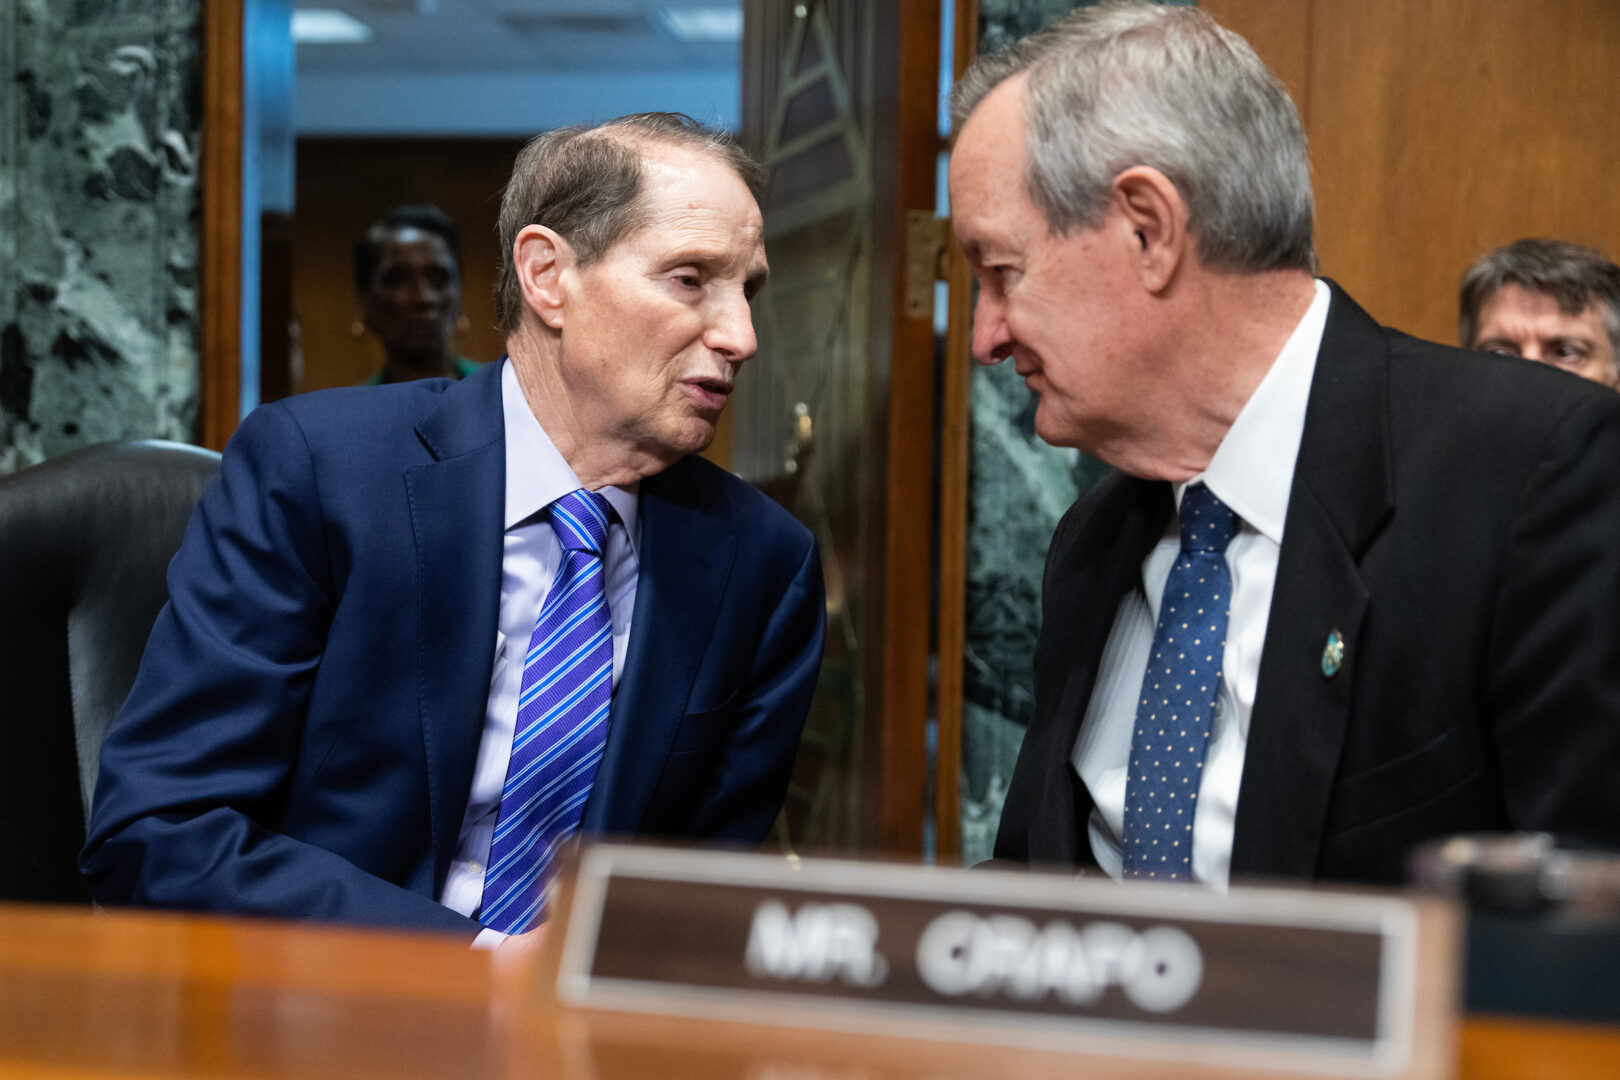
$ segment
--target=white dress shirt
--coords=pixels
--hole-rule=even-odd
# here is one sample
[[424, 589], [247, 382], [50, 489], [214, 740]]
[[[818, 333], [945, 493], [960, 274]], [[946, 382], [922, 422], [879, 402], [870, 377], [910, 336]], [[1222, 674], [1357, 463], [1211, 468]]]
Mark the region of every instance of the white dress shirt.
[[[1283, 534], [1283, 528], [1314, 370], [1328, 312], [1330, 290], [1317, 280], [1315, 298], [1201, 474], [1173, 488], [1177, 508], [1186, 487], [1200, 480], [1241, 518], [1240, 528], [1225, 552], [1233, 584], [1223, 672], [1194, 822], [1192, 869], [1195, 880], [1224, 889], [1229, 882], [1236, 813], [1249, 728]], [[1091, 847], [1101, 869], [1116, 879], [1122, 876], [1121, 838], [1132, 731], [1163, 592], [1180, 547], [1178, 515], [1173, 514], [1165, 534], [1143, 562], [1141, 584], [1122, 599], [1105, 647], [1095, 687], [1070, 760], [1096, 803], [1087, 825]]]
[[[487, 709], [471, 789], [457, 848], [438, 902], [465, 915], [473, 915], [481, 906], [485, 869], [506, 777], [515, 727], [523, 661], [541, 607], [561, 563], [562, 551], [548, 518], [542, 513], [552, 502], [582, 485], [528, 408], [510, 359], [501, 374], [505, 435], [505, 525], [499, 612]], [[638, 491], [634, 488], [607, 487], [600, 490], [617, 515], [609, 524], [603, 568], [612, 625], [612, 678], [615, 689], [624, 665], [634, 609], [638, 570]], [[485, 928], [475, 944], [488, 946], [504, 936]]]

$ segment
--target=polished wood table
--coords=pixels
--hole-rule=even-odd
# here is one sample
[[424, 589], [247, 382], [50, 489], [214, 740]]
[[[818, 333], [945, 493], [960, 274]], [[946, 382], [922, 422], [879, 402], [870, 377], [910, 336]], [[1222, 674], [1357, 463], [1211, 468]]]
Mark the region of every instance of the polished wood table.
[[[557, 1006], [548, 989], [551, 958], [544, 950], [476, 952], [459, 943], [432, 937], [164, 914], [0, 905], [0, 1077], [12, 1078], [467, 1078], [605, 1080], [656, 1078], [734, 1080], [958, 1080], [1075, 1076], [1075, 1060], [1063, 1054], [723, 1023], [589, 1014]], [[1620, 1029], [1474, 1018], [1463, 1022], [1457, 1044], [1461, 1080], [1606, 1080], [1620, 1076]], [[1131, 1067], [1117, 1075], [1192, 1077], [1187, 1065]]]

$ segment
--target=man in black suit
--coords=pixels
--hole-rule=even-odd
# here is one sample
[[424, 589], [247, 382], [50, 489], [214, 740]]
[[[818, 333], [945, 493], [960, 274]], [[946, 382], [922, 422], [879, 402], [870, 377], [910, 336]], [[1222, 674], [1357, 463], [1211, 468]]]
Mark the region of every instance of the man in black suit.
[[1240, 875], [1373, 882], [1399, 880], [1411, 846], [1459, 830], [1543, 829], [1614, 843], [1620, 828], [1620, 399], [1547, 367], [1462, 353], [1380, 327], [1337, 287], [1315, 278], [1309, 169], [1301, 123], [1285, 91], [1243, 40], [1194, 9], [1118, 2], [1084, 10], [974, 66], [953, 96], [960, 129], [950, 175], [954, 227], [980, 283], [973, 351], [985, 363], [1010, 358], [1038, 398], [1037, 433], [1102, 458], [1117, 470], [1070, 509], [1051, 542], [1036, 663], [1036, 711], [1010, 784], [995, 852], [999, 858], [1223, 885]]

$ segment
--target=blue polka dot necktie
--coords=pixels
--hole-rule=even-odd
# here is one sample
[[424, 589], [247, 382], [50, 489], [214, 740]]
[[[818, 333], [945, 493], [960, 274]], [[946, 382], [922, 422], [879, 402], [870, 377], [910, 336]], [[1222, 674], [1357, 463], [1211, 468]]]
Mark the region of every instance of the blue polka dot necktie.
[[602, 557], [611, 508], [601, 495], [577, 489], [549, 506], [550, 521], [563, 551], [557, 574], [541, 605], [524, 664], [512, 750], [487, 867], [479, 919], [485, 926], [506, 933], [521, 933], [542, 920], [547, 894], [564, 843], [578, 831], [583, 808], [602, 757], [612, 690], [612, 636]]
[[1239, 526], [1239, 518], [1200, 482], [1184, 490], [1180, 511], [1181, 549], [1167, 579], [1141, 692], [1131, 746], [1122, 835], [1124, 876], [1160, 880], [1191, 880], [1193, 822], [1222, 675], [1232, 583], [1224, 552]]

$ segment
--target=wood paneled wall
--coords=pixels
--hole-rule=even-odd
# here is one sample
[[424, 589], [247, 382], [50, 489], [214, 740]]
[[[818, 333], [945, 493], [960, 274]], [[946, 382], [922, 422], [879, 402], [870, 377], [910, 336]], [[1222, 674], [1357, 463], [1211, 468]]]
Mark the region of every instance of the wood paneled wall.
[[1474, 257], [1525, 235], [1585, 242], [1620, 257], [1620, 186], [1613, 182], [1620, 160], [1620, 3], [1608, 0], [1204, 0], [1200, 5], [1247, 39], [1296, 96], [1310, 140], [1317, 208], [1317, 241], [1322, 273], [1338, 281], [1380, 321], [1433, 340], [1455, 341], [1457, 280]]

